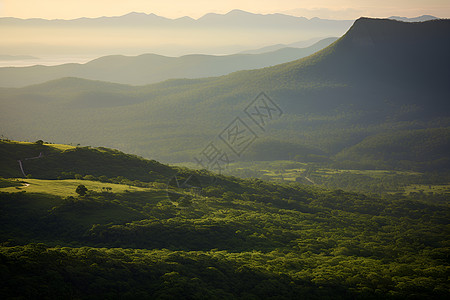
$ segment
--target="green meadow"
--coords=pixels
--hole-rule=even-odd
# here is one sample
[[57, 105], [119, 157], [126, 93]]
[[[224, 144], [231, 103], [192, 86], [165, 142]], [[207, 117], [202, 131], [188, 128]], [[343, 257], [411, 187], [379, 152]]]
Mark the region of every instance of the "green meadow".
[[73, 196], [77, 196], [75, 191], [77, 186], [81, 184], [85, 186], [88, 190], [100, 193], [106, 191], [105, 188], [111, 188], [111, 192], [117, 193], [150, 191], [152, 189], [133, 186], [123, 185], [121, 184], [105, 183], [97, 181], [81, 180], [70, 179], [64, 180], [53, 180], [31, 179], [13, 179], [22, 184], [21, 186], [0, 188], [0, 192], [13, 192], [24, 191], [30, 193], [45, 193], [62, 197]]

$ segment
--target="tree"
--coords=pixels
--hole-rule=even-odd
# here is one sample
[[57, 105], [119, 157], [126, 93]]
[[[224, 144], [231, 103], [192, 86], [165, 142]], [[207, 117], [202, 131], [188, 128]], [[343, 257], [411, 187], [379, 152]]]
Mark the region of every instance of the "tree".
[[85, 180], [95, 181], [96, 179], [96, 177], [92, 175], [87, 175], [82, 178]]
[[80, 184], [76, 189], [76, 193], [80, 195], [80, 196], [84, 196], [88, 190], [84, 185]]

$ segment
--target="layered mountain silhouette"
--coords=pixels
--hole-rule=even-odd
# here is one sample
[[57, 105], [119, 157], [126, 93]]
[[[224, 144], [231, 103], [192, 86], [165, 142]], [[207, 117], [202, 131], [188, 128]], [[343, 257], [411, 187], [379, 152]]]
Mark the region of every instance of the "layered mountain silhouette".
[[262, 69], [236, 72], [226, 76], [191, 80], [171, 80], [157, 84], [135, 87], [72, 78], [68, 78], [19, 89], [1, 89], [1, 124], [5, 134], [18, 139], [35, 139], [44, 137], [55, 142], [73, 142], [85, 144], [110, 146], [149, 157], [167, 161], [188, 161], [211, 141], [237, 116], [242, 116], [243, 109], [263, 90], [285, 112], [280, 118], [273, 120], [264, 132], [258, 132], [259, 138], [240, 159], [255, 159], [266, 160], [275, 159], [288, 159], [294, 157], [306, 160], [313, 155], [322, 157], [350, 167], [357, 165], [366, 167], [420, 169], [448, 168], [450, 151], [448, 114], [450, 94], [450, 57], [450, 20], [438, 20], [416, 23], [399, 22], [394, 20], [360, 18], [343, 37], [328, 47], [306, 58]]
[[315, 18], [309, 19], [280, 14], [255, 14], [238, 10], [234, 10], [225, 14], [208, 14], [198, 19], [186, 17], [175, 19], [170, 19], [155, 15], [135, 12], [116, 17], [82, 18], [70, 20], [25, 19], [11, 18], [0, 18], [0, 24], [7, 35], [0, 40], [0, 47], [4, 54], [27, 54], [42, 57], [54, 55], [69, 55], [74, 53], [98, 57], [114, 53], [118, 53], [126, 55], [134, 55], [142, 53], [153, 53], [169, 56], [180, 56], [195, 53], [218, 55], [230, 54], [273, 44], [284, 44], [296, 41], [321, 38], [333, 36], [340, 36], [346, 32], [354, 20], [330, 20]]
[[256, 54], [239, 54], [223, 56], [201, 55], [188, 55], [180, 57], [170, 57], [153, 54], [147, 54], [131, 57], [119, 55], [101, 57], [85, 64], [68, 64], [53, 66], [9, 67], [0, 68], [0, 86], [7, 87], [19, 87], [39, 83], [64, 77], [75, 77], [113, 82], [126, 84], [139, 85], [153, 83], [173, 78], [197, 78], [226, 75], [235, 71], [262, 68], [288, 62], [308, 56], [329, 45], [338, 38], [328, 38], [319, 41], [308, 47], [302, 48], [285, 47], [271, 52]]
[[276, 27], [292, 28], [292, 26], [307, 25], [311, 26], [313, 30], [316, 30], [315, 26], [328, 29], [332, 26], [348, 26], [353, 21], [347, 20], [331, 20], [316, 18], [310, 19], [277, 13], [273, 14], [257, 14], [235, 9], [225, 14], [209, 13], [197, 19], [186, 17], [171, 19], [156, 15], [152, 13], [148, 14], [139, 12], [132, 12], [122, 16], [110, 17], [86, 18], [80, 18], [67, 20], [61, 19], [52, 19], [52, 20], [36, 18], [30, 19], [23, 19], [11, 17], [4, 17], [0, 19], [2, 25], [18, 24], [36, 26], [45, 25], [66, 26], [142, 26], [176, 26], [229, 27], [233, 27], [242, 28], [249, 27], [268, 28], [272, 29]]

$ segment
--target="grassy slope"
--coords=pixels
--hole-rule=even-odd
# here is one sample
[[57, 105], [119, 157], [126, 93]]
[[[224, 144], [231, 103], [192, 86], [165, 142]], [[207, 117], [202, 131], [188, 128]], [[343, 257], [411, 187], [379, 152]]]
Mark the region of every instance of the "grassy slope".
[[[123, 176], [131, 180], [139, 180], [143, 181], [158, 180], [167, 181], [171, 174], [175, 173], [176, 171], [155, 161], [145, 160], [134, 155], [129, 155], [119, 151], [102, 147], [98, 148], [63, 146], [64, 145], [27, 143], [10, 141], [0, 141], [0, 150], [1, 154], [0, 165], [1, 169], [0, 176], [7, 177], [23, 177], [17, 160], [22, 160], [24, 170], [28, 176], [29, 173], [36, 178], [44, 179], [73, 178], [76, 173], [82, 176], [88, 175], [113, 177]], [[37, 157], [42, 153], [42, 158], [26, 160], [26, 158], [32, 158]]]
[[145, 191], [149, 189], [133, 186], [129, 186], [120, 184], [106, 183], [96, 181], [82, 180], [51, 180], [31, 179], [21, 180], [22, 186], [0, 188], [0, 192], [12, 192], [25, 191], [29, 193], [46, 193], [62, 197], [73, 196], [77, 196], [75, 191], [77, 186], [81, 184], [86, 186], [86, 189], [97, 192], [102, 192], [105, 187], [111, 188], [111, 191], [115, 193], [123, 193], [126, 191], [132, 192], [137, 191]]

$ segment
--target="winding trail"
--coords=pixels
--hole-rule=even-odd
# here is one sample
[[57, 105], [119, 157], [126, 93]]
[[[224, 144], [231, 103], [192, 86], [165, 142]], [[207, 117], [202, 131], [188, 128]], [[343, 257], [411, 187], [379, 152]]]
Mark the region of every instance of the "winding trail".
[[19, 165], [22, 173], [25, 178], [26, 176], [23, 169], [23, 165], [21, 160], [18, 160]]
[[[39, 155], [40, 156], [28, 158], [23, 159], [23, 161], [28, 160], [34, 159], [38, 159], [44, 157], [43, 153], [41, 151]], [[18, 160], [19, 165], [22, 173], [25, 178], [26, 176], [26, 175], [24, 171], [23, 166], [22, 160]]]

